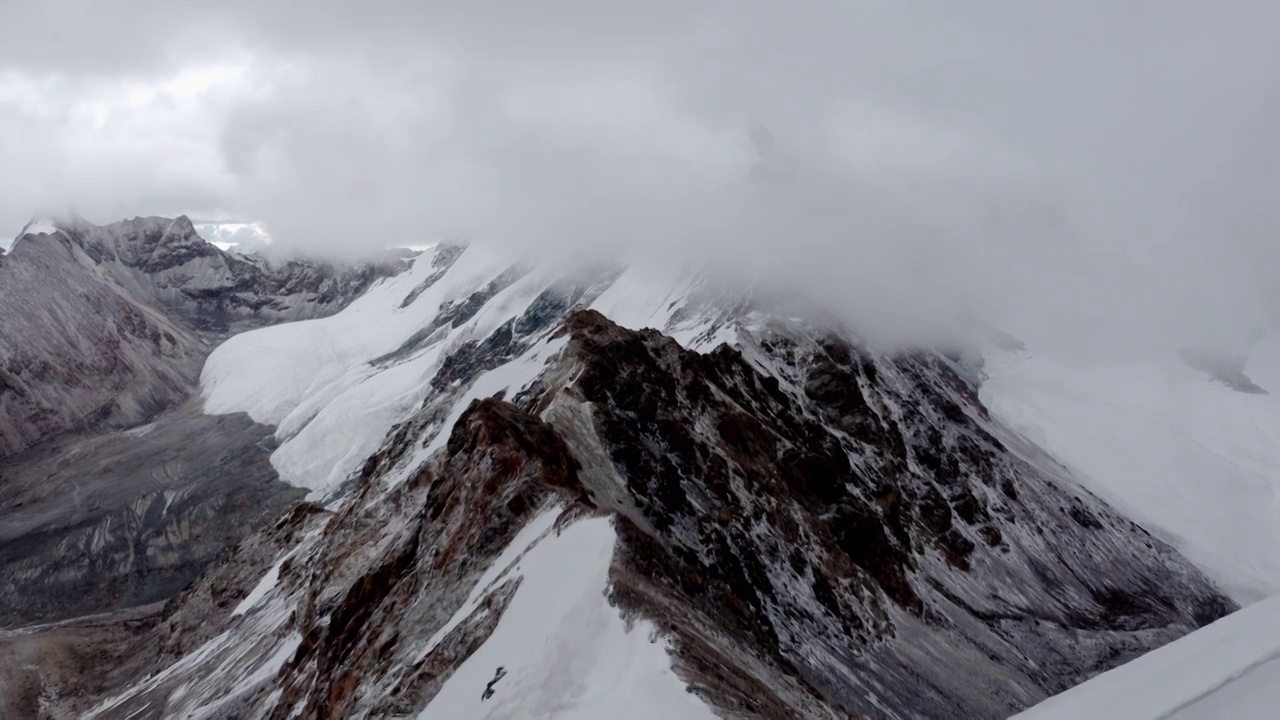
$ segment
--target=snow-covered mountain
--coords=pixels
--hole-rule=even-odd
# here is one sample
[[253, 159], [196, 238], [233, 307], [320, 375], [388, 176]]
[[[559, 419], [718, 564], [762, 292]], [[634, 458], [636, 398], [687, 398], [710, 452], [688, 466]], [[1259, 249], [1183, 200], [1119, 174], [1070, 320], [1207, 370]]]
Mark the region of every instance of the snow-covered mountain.
[[[32, 223], [0, 263], [0, 296], [12, 311], [0, 322], [7, 457], [0, 458], [0, 625], [110, 610], [111, 614], [1, 632], [0, 712], [51, 717], [396, 717], [405, 718], [1004, 717], [1027, 708], [1027, 717], [1267, 717], [1277, 647], [1270, 600], [1221, 618], [1280, 589], [1276, 531], [1280, 411], [1280, 338], [1254, 341], [1247, 359], [1202, 350], [1143, 363], [1082, 366], [1043, 355], [987, 328], [943, 351], [877, 348], [804, 302], [661, 267], [530, 263], [485, 245], [438, 245], [409, 261], [347, 266], [232, 256], [201, 240], [188, 221], [148, 218], [97, 228], [77, 219]], [[84, 657], [109, 658], [110, 672], [88, 672]]]
[[239, 331], [279, 322], [320, 317], [334, 313], [364, 292], [373, 280], [398, 271], [404, 267], [396, 255], [390, 253], [378, 261], [343, 265], [300, 258], [269, 259], [255, 254], [227, 253], [201, 238], [188, 218], [181, 216], [175, 219], [148, 217], [97, 227], [75, 218], [60, 224], [61, 230], [113, 279], [132, 294], [159, 306], [198, 330], [219, 333]]
[[[1250, 603], [1280, 592], [1280, 403], [1271, 395], [1239, 390], [1213, 379], [1172, 355], [1162, 360], [1104, 365], [1067, 364], [1029, 351], [990, 355], [981, 396], [994, 413], [1070, 465], [1089, 489], [1178, 548], [1240, 602]], [[1263, 387], [1280, 388], [1280, 336], [1257, 344], [1249, 361], [1249, 375]]]
[[176, 598], [117, 675], [120, 687], [91, 709], [90, 717], [908, 717], [1003, 717], [1221, 617], [1236, 605], [1183, 556], [1086, 490], [1079, 477], [982, 404], [972, 363], [925, 350], [879, 352], [836, 324], [754, 292], [727, 292], [703, 276], [609, 267], [568, 270], [518, 262], [487, 248], [440, 245], [417, 258], [408, 272], [380, 281], [338, 315], [237, 334], [210, 355], [200, 381], [208, 413], [242, 412], [277, 429], [271, 462], [284, 480], [309, 490], [312, 499], [242, 543], [234, 555]]

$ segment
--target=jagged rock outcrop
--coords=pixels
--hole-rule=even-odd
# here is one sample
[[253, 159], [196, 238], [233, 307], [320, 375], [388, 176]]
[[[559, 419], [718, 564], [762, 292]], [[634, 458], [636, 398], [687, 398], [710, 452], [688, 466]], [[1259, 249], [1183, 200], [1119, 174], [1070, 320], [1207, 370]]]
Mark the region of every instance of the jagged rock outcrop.
[[82, 247], [88, 255], [132, 295], [149, 301], [199, 331], [219, 333], [235, 332], [274, 323], [320, 317], [336, 312], [366, 290], [373, 281], [404, 269], [404, 262], [391, 252], [378, 261], [345, 265], [298, 258], [275, 261], [258, 256], [227, 253], [200, 237], [188, 218], [136, 218], [99, 227], [77, 220], [60, 224], [61, 231]]
[[1211, 621], [1234, 607], [1180, 557], [1095, 499], [1062, 486], [1062, 479], [1023, 458], [1018, 438], [991, 423], [970, 389], [941, 357], [923, 352], [878, 358], [837, 335], [808, 336], [766, 328], [744, 352], [723, 345], [708, 354], [691, 353], [658, 333], [625, 331], [598, 314], [579, 313], [568, 320], [574, 382], [542, 411], [554, 427], [589, 427], [608, 454], [616, 474], [583, 475], [594, 504], [617, 513], [620, 536], [614, 590], [622, 605], [663, 621], [677, 639], [678, 665], [713, 704], [733, 716], [804, 717], [811, 702], [841, 715], [878, 715], [893, 707], [900, 716], [996, 717]]
[[1245, 372], [1247, 357], [1243, 355], [1233, 355], [1221, 349], [1209, 348], [1188, 348], [1180, 351], [1179, 355], [1187, 365], [1204, 373], [1214, 380], [1238, 392], [1249, 394], [1268, 394], [1267, 390], [1255, 383]]
[[[351, 494], [331, 511], [308, 505], [256, 536], [179, 598], [135, 658], [138, 681], [97, 705], [90, 716], [145, 718], [204, 713], [241, 717], [318, 718], [444, 716], [463, 695], [489, 714], [580, 698], [585, 667], [554, 635], [533, 664], [468, 665], [503, 632], [503, 618], [536, 580], [533, 557], [563, 534], [607, 522], [613, 530], [580, 536], [608, 543], [610, 609], [666, 637], [675, 671], [695, 696], [726, 717], [999, 717], [1198, 627], [1235, 607], [1178, 554], [1077, 487], [1066, 470], [989, 416], [950, 360], [928, 351], [876, 354], [839, 329], [769, 316], [747, 302], [718, 307], [687, 299], [670, 301], [665, 331], [698, 340], [699, 352], [656, 330], [629, 330], [586, 308], [599, 290], [527, 306], [487, 334], [443, 347], [425, 337], [405, 354], [435, 347], [448, 376], [429, 386], [421, 410], [394, 429], [360, 475]], [[493, 375], [514, 378], [500, 389], [471, 390]], [[482, 284], [476, 303], [499, 302]], [[571, 612], [592, 609], [589, 591]], [[463, 689], [452, 679], [484, 679]], [[580, 632], [545, 619], [556, 632]]]

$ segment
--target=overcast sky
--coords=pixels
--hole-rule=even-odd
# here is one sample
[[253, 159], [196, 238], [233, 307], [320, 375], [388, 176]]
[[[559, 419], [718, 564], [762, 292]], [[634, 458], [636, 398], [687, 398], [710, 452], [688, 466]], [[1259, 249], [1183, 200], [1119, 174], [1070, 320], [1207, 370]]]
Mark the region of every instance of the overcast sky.
[[329, 253], [455, 235], [484, 236], [533, 248], [605, 245], [726, 256], [826, 289], [876, 288], [845, 302], [899, 304], [904, 287], [950, 300], [950, 292], [1021, 327], [1034, 325], [1078, 342], [1092, 322], [1091, 336], [1232, 339], [1245, 333], [1277, 286], [1280, 164], [1276, 37], [1280, 7], [1256, 0], [1076, 0], [1072, 2], [807, 0], [484, 1], [252, 2], [245, 0], [6, 0], [0, 11], [0, 235], [16, 233], [32, 215], [72, 208], [96, 223], [147, 213], [263, 223], [277, 240]]

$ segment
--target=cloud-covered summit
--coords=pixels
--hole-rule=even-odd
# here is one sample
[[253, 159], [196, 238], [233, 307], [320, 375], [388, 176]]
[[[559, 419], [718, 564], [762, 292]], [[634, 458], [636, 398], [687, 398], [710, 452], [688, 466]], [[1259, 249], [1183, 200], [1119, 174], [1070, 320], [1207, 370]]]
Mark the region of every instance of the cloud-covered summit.
[[1279, 125], [1271, 34], [1280, 11], [1253, 1], [1037, 4], [806, 0], [798, 3], [659, 0], [645, 3], [523, 2], [217, 3], [137, 0], [105, 6], [24, 0], [0, 6], [0, 25], [11, 29], [0, 52], [0, 221], [15, 233], [37, 208], [73, 206], [96, 223], [147, 213], [261, 221], [280, 242], [332, 253], [462, 234], [510, 242], [526, 249], [600, 247], [741, 261], [749, 270], [825, 291], [851, 305], [968, 305], [1001, 321], [1070, 342], [1226, 340], [1244, 336], [1275, 291]]

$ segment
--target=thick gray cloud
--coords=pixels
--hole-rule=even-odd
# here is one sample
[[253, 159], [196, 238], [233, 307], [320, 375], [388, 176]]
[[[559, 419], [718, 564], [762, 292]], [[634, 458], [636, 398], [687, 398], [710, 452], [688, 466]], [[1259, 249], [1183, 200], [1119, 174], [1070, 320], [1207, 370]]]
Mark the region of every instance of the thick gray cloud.
[[95, 221], [136, 214], [177, 213], [263, 222], [280, 242], [333, 253], [457, 234], [486, 236], [532, 248], [608, 248], [733, 259], [741, 270], [797, 280], [847, 306], [895, 320], [965, 304], [1019, 330], [1074, 345], [1235, 341], [1246, 334], [1276, 290], [1280, 111], [1271, 45], [1280, 10], [1254, 0], [1066, 3], [712, 0], [605, 3], [576, 0], [461, 2], [87, 2], [21, 0], [0, 5], [0, 26], [17, 29], [0, 48], [0, 223], [15, 230], [34, 212], [71, 205]]

